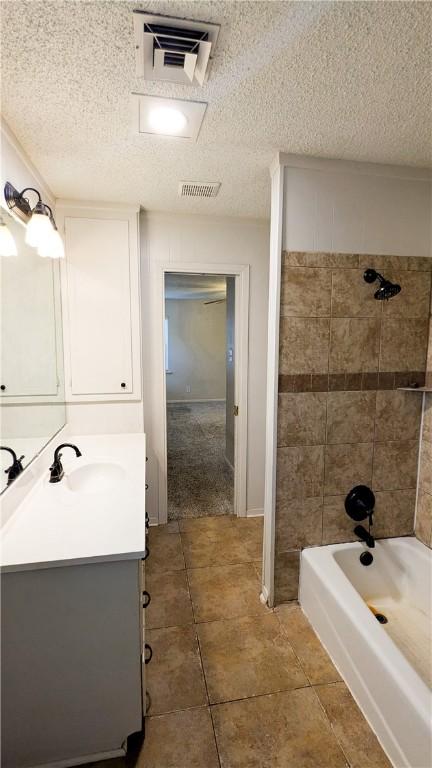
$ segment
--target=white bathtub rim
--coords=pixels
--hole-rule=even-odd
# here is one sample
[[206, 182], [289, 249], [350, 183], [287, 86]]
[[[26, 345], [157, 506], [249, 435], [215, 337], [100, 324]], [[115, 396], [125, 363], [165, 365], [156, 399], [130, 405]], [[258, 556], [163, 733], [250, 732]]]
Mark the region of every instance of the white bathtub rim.
[[[334, 659], [322, 637], [320, 630], [314, 627], [314, 630], [324, 648], [332, 659], [333, 663], [341, 678], [347, 686], [357, 705], [362, 712], [371, 729], [375, 734], [383, 750], [394, 768], [400, 768], [401, 765], [410, 766], [401, 747], [396, 740], [392, 731], [384, 715], [371, 692], [365, 684], [364, 680], [358, 673], [356, 668], [348, 658], [348, 662], [350, 669], [350, 673], [344, 674], [338, 661]], [[360, 685], [368, 702], [369, 708], [373, 710], [373, 718], [369, 709], [364, 709], [362, 701], [355, 688], [355, 683]], [[302, 605], [302, 609], [309, 620], [312, 624], [312, 618]], [[347, 657], [346, 649], [339, 643], [342, 653]], [[381, 731], [377, 727], [377, 720], [379, 719]], [[355, 682], [350, 679], [350, 675], [354, 675]]]
[[[412, 702], [419, 715], [425, 720], [425, 711], [432, 712], [432, 693], [428, 686], [385, 630], [374, 618], [370, 610], [363, 599], [335, 559], [328, 555], [344, 549], [363, 550], [363, 545], [358, 542], [352, 542], [345, 544], [335, 544], [304, 549], [301, 555], [322, 579], [322, 568], [326, 569], [328, 577], [324, 583], [325, 587], [349, 618], [356, 625], [366, 644], [370, 646], [380, 657], [384, 665], [390, 673], [397, 667], [402, 673], [400, 677], [408, 682]], [[302, 572], [300, 567], [300, 590], [299, 599], [301, 604], [302, 578]], [[406, 537], [407, 541], [418, 541], [413, 537]], [[380, 541], [376, 541], [376, 549], [379, 553]], [[401, 687], [398, 679], [397, 684]]]

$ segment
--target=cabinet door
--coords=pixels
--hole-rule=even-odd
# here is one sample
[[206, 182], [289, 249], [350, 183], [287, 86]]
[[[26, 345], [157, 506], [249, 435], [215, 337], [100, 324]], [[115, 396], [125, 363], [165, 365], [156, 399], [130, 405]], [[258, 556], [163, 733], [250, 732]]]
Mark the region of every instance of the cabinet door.
[[71, 394], [76, 395], [119, 395], [133, 392], [130, 256], [129, 220], [65, 217], [65, 238], [67, 262], [67, 283], [70, 343]]

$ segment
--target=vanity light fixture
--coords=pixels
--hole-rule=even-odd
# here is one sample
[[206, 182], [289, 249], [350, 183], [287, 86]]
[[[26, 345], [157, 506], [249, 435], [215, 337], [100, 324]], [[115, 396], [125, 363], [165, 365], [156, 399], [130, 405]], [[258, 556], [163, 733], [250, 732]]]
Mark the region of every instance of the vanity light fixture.
[[63, 241], [58, 231], [51, 208], [47, 205], [44, 207], [49, 211], [49, 215], [51, 227], [46, 236], [38, 247], [38, 254], [42, 257], [57, 259], [64, 258], [65, 254]]
[[17, 256], [17, 249], [16, 244], [14, 238], [2, 216], [0, 214], [0, 256], [8, 257], [13, 256]]
[[[29, 245], [37, 248], [40, 256], [56, 259], [64, 257], [64, 247], [63, 242], [58, 232], [52, 210], [42, 199], [38, 189], [28, 187], [20, 192], [14, 188], [12, 184], [6, 182], [4, 189], [4, 195], [7, 206], [27, 225], [25, 242]], [[38, 199], [36, 205], [32, 208], [27, 197], [23, 197], [26, 192], [32, 192], [36, 194]]]
[[48, 241], [52, 228], [48, 207], [40, 199], [32, 211], [31, 217], [27, 226], [26, 231], [25, 242], [29, 245], [39, 249], [45, 246]]

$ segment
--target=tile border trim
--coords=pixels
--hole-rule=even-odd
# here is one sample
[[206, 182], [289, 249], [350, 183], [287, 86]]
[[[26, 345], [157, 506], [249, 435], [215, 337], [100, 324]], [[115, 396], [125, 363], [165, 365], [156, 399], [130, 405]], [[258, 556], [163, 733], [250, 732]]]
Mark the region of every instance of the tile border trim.
[[416, 389], [425, 386], [426, 376], [424, 371], [392, 371], [388, 372], [363, 372], [308, 374], [279, 374], [278, 393], [293, 393], [347, 391], [386, 390], [395, 390], [402, 387]]

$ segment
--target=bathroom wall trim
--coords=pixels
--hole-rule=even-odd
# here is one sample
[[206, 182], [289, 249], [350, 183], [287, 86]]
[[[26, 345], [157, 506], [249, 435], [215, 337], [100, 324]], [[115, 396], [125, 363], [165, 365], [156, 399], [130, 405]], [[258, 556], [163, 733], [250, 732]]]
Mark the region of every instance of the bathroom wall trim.
[[[1, 118], [1, 137], [2, 171], [1, 176], [2, 190], [6, 181], [9, 181], [21, 189], [28, 183], [28, 178], [33, 179], [44, 201], [48, 203], [53, 208], [55, 204], [55, 196], [42, 176], [27, 154], [10, 128], [3, 118]], [[13, 178], [6, 178], [9, 174]], [[12, 169], [16, 169], [15, 174]], [[4, 202], [1, 203], [5, 207]]]
[[404, 166], [335, 159], [305, 156], [281, 152], [276, 155], [270, 167], [271, 175], [277, 167], [289, 167], [310, 169], [336, 173], [341, 172], [357, 173], [362, 175], [400, 178], [404, 179], [423, 180], [429, 183], [432, 178], [432, 170], [428, 168], [420, 168], [409, 166]]
[[274, 603], [275, 518], [276, 512], [276, 471], [277, 449], [277, 424], [279, 365], [279, 328], [283, 225], [284, 176], [282, 167], [279, 163], [271, 167], [271, 210], [270, 243], [269, 300], [268, 330], [267, 367], [266, 427], [265, 479], [264, 508], [263, 560], [262, 575], [262, 599], [272, 608]]

